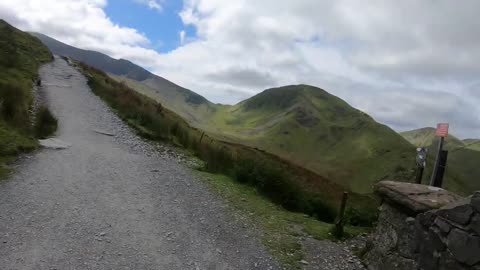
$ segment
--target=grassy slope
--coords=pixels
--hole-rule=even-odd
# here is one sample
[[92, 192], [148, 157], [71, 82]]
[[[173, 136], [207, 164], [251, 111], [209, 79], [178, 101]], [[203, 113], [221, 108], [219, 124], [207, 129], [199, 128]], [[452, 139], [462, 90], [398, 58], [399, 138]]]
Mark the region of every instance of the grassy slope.
[[[412, 144], [418, 147], [427, 147], [433, 144], [436, 139], [436, 128], [426, 127], [428, 128], [424, 128], [403, 132], [399, 133], [402, 136]], [[465, 143], [454, 136], [450, 135], [446, 140], [445, 149], [453, 149], [465, 146]]]
[[465, 139], [467, 140], [463, 140], [463, 141], [467, 148], [472, 150], [479, 151], [480, 151], [480, 139]]
[[2, 164], [12, 158], [19, 152], [34, 149], [36, 146], [36, 141], [32, 138], [33, 132], [30, 122], [28, 111], [32, 101], [32, 97], [31, 90], [34, 79], [37, 78], [37, 71], [40, 65], [51, 60], [52, 56], [46, 47], [37, 39], [11, 26], [3, 20], [0, 20], [0, 175], [5, 174], [6, 170]]
[[[446, 141], [445, 148], [449, 151], [448, 162], [444, 183], [447, 189], [466, 195], [470, 194], [472, 191], [480, 189], [480, 183], [477, 178], [480, 174], [480, 166], [477, 165], [480, 161], [480, 151], [476, 150], [477, 143], [470, 146], [467, 146], [476, 140], [468, 140], [462, 141], [450, 134]], [[435, 137], [435, 128], [424, 128], [400, 133], [414, 145], [418, 147], [427, 147], [430, 154], [424, 181], [428, 181], [432, 171], [432, 166], [434, 163], [438, 142], [438, 138]]]
[[379, 180], [386, 178], [408, 180], [414, 151], [412, 146], [391, 129], [374, 121], [370, 116], [349, 106], [346, 102], [318, 88], [304, 85], [298, 85], [267, 90], [234, 106], [225, 106], [219, 109], [208, 122], [199, 125], [213, 134], [220, 134], [245, 144], [257, 147], [278, 155], [318, 173], [356, 192], [370, 193], [372, 184]]
[[119, 82], [122, 82], [141, 93], [142, 94], [159, 102], [166, 108], [175, 112], [190, 123], [198, 123], [206, 119], [210, 118], [212, 114], [216, 111], [218, 106], [210, 102], [204, 98], [190, 91], [176, 85], [154, 77], [141, 82], [128, 78], [125, 76], [120, 76], [109, 73], [109, 76]]

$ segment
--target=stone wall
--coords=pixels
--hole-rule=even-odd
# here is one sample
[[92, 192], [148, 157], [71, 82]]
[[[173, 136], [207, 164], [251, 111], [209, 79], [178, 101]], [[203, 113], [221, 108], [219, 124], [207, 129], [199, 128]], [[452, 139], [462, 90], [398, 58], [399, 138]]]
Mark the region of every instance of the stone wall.
[[416, 232], [418, 255], [418, 266], [422, 269], [480, 269], [480, 192], [476, 192], [475, 194], [467, 198], [446, 206], [438, 210], [430, 211], [417, 216], [416, 228]]
[[365, 262], [370, 270], [399, 269], [411, 270], [416, 269], [428, 270], [447, 269], [480, 269], [480, 192], [463, 199], [459, 196], [442, 189], [423, 185], [386, 181], [382, 181], [375, 188], [376, 192], [382, 199], [379, 220], [375, 232], [371, 235], [367, 244], [367, 251], [364, 257]]

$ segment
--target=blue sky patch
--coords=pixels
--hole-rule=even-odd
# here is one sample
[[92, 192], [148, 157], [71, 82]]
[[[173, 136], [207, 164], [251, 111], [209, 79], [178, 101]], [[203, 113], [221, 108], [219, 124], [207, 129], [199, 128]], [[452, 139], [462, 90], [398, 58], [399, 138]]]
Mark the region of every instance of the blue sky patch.
[[194, 27], [184, 25], [178, 14], [182, 9], [183, 6], [182, 1], [163, 1], [162, 6], [163, 10], [160, 12], [132, 0], [117, 0], [109, 2], [104, 10], [111, 21], [121, 26], [126, 27], [134, 28], [145, 35], [152, 42], [148, 47], [162, 53], [172, 51], [181, 45], [180, 42], [179, 31], [186, 31], [186, 36], [190, 39], [195, 36], [195, 31]]

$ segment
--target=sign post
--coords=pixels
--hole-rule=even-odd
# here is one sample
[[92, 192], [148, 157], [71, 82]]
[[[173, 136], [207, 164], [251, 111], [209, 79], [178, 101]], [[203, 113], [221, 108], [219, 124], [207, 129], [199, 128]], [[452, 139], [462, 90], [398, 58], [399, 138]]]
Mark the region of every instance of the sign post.
[[421, 184], [424, 170], [426, 166], [426, 164], [428, 149], [424, 148], [417, 148], [417, 154], [416, 161], [417, 165], [416, 178], [416, 182], [417, 184]]
[[446, 164], [446, 159], [448, 152], [443, 150], [444, 141], [446, 137], [448, 137], [449, 123], [439, 123], [437, 126], [436, 135], [439, 139], [438, 150], [434, 168], [433, 171], [431, 180], [430, 185], [433, 186], [441, 187]]

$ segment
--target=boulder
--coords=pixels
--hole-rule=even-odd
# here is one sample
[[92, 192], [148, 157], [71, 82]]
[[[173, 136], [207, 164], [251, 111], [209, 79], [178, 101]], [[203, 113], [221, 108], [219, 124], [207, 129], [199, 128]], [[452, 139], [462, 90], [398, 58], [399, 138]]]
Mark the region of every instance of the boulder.
[[431, 210], [440, 208], [448, 204], [461, 199], [459, 195], [440, 188], [425, 185], [392, 181], [381, 181], [375, 185], [375, 192], [382, 198], [404, 209], [413, 214], [422, 213]]

